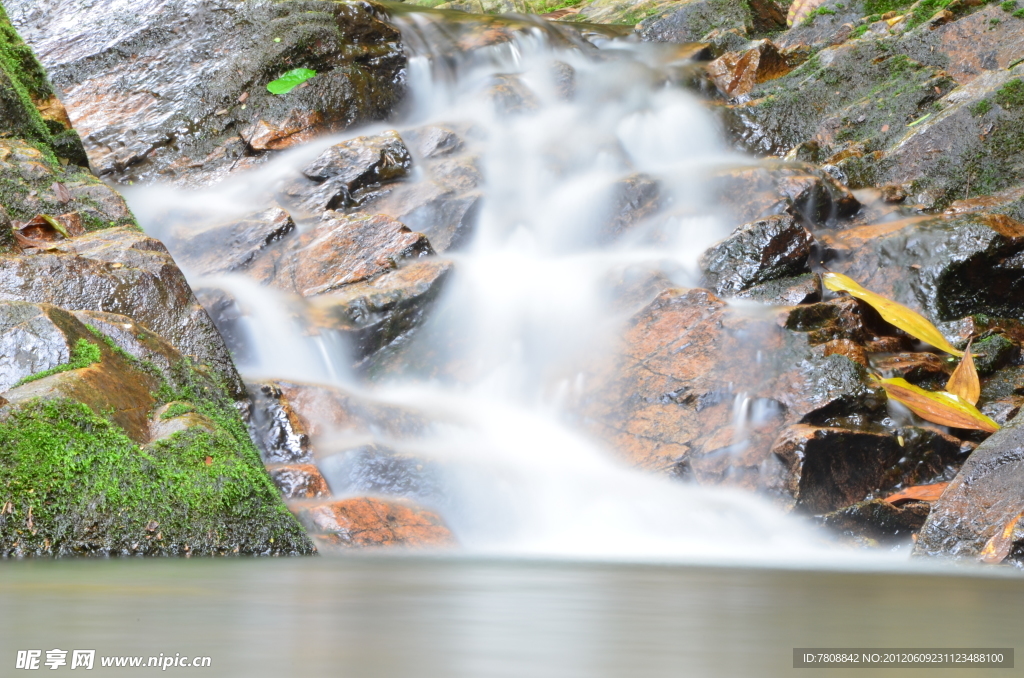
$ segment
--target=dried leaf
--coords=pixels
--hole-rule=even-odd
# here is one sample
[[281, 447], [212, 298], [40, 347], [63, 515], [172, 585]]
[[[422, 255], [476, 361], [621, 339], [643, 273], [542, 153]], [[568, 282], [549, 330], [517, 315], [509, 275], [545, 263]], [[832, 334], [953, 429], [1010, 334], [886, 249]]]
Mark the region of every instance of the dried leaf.
[[959, 428], [994, 432], [1000, 429], [998, 424], [982, 413], [972, 404], [951, 393], [945, 391], [931, 392], [918, 387], [901, 378], [881, 379], [876, 378], [890, 397], [905, 405], [921, 418], [934, 423]]
[[54, 192], [59, 203], [66, 203], [71, 201], [72, 197], [65, 185], [59, 182], [54, 182], [50, 187]]
[[832, 291], [844, 291], [872, 306], [884, 320], [914, 337], [950, 354], [960, 357], [964, 354], [951, 345], [934, 325], [918, 313], [898, 303], [865, 289], [855, 281], [847, 276], [829, 271], [822, 276], [823, 284]]
[[972, 342], [969, 342], [965, 352], [964, 356], [946, 384], [946, 391], [954, 394], [976, 406], [980, 396], [980, 382], [970, 350]]
[[945, 489], [949, 484], [949, 482], [942, 482], [933, 484], [908, 487], [901, 491], [885, 497], [884, 501], [888, 502], [895, 505], [909, 501], [919, 501], [932, 502], [937, 501]]
[[990, 538], [982, 550], [979, 554], [978, 559], [982, 562], [990, 564], [997, 564], [1003, 561], [1009, 553], [1013, 542], [1013, 536], [1017, 522], [1024, 516], [1024, 510], [1009, 520], [999, 531]]

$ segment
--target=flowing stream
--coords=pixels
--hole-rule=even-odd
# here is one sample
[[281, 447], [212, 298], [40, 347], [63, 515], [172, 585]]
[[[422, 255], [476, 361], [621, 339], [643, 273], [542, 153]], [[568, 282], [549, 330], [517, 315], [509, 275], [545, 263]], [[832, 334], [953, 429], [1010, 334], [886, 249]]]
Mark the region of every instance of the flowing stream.
[[[459, 131], [483, 168], [482, 206], [471, 241], [445, 255], [456, 269], [428, 322], [405, 343], [404, 353], [420, 357], [371, 381], [356, 375], [345, 343], [323, 331], [311, 337], [302, 327], [307, 301], [260, 286], [244, 275], [189, 279], [195, 288], [217, 286], [234, 296], [244, 314], [245, 348], [235, 355], [246, 379], [272, 377], [337, 385], [382, 401], [414, 407], [441, 423], [422, 439], [397, 441], [381, 435], [371, 442], [442, 463], [444, 493], [425, 499], [444, 516], [466, 552], [694, 561], [771, 563], [906, 557], [837, 553], [820, 534], [756, 496], [733, 490], [685, 485], [628, 468], [597, 440], [584, 436], [568, 410], [582, 388], [580, 366], [606, 352], [628, 312], [612, 292], [614, 279], [660, 279], [694, 287], [696, 258], [730, 230], [704, 181], [711, 168], [753, 162], [728, 149], [713, 118], [686, 87], [693, 73], [678, 47], [645, 45], [608, 35], [557, 27], [535, 19], [511, 20], [513, 40], [469, 49], [488, 29], [463, 15], [395, 8], [410, 54], [408, 70], [409, 100], [400, 119], [322, 139], [285, 153], [267, 165], [201, 191], [148, 186], [126, 192], [143, 226], [154, 236], [264, 209], [281, 184], [332, 143], [362, 134], [441, 123]], [[657, 215], [610, 245], [601, 238], [617, 182], [638, 172], [658, 179], [663, 207]], [[530, 88], [529, 113], [512, 114], [497, 107], [487, 93], [497, 79], [513, 77]], [[737, 393], [738, 431], [750, 413]], [[572, 98], [564, 96], [565, 72], [571, 73]], [[330, 483], [331, 460], [320, 465]]]

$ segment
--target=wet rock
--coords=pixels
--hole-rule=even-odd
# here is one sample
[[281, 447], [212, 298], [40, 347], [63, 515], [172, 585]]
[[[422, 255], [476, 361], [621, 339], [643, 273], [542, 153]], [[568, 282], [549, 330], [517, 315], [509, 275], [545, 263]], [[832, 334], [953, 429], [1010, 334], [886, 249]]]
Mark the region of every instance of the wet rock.
[[293, 184], [284, 191], [291, 197], [299, 197], [304, 208], [310, 213], [318, 214], [326, 210], [348, 207], [355, 203], [360, 192], [377, 187], [382, 184], [405, 176], [411, 164], [411, 155], [402, 140], [395, 131], [388, 131], [378, 135], [358, 137], [330, 147], [301, 172], [314, 184]]
[[885, 495], [910, 486], [925, 485], [951, 480], [974, 449], [975, 445], [934, 429], [913, 426], [897, 429], [897, 441], [902, 449], [900, 457], [897, 462], [885, 470], [885, 477], [878, 487]]
[[663, 203], [660, 185], [657, 180], [646, 174], [634, 173], [616, 181], [611, 187], [613, 197], [605, 221], [598, 231], [598, 241], [603, 244], [612, 242], [622, 237], [647, 218], [657, 213]]
[[1011, 360], [1016, 360], [1020, 354], [1020, 346], [1005, 334], [997, 332], [973, 342], [971, 352], [977, 372], [983, 377], [991, 374]]
[[352, 283], [363, 281], [396, 268], [402, 260], [433, 254], [430, 244], [422, 234], [412, 232], [401, 223], [382, 215], [347, 215], [329, 211], [316, 227], [289, 241], [284, 247], [268, 250], [252, 267], [253, 274], [259, 281], [307, 296], [322, 294]]
[[536, 111], [540, 105], [537, 95], [525, 85], [517, 75], [494, 75], [494, 82], [486, 94], [492, 102], [496, 111], [502, 115], [521, 114]]
[[[736, 28], [745, 31], [752, 19], [748, 6], [742, 2], [728, 2], [720, 0], [691, 0], [683, 3], [668, 3], [653, 16], [644, 19], [637, 24], [636, 29], [642, 40], [648, 41], [681, 43], [696, 42], [713, 29]], [[593, 19], [594, 15], [584, 10], [580, 13]]]
[[773, 494], [778, 494], [783, 504], [794, 509], [815, 514], [827, 513], [863, 499], [882, 482], [884, 469], [898, 460], [901, 450], [894, 436], [887, 432], [857, 431], [801, 425], [786, 428], [772, 447], [772, 454], [782, 462], [785, 471], [777, 467], [770, 469], [775, 472], [764, 481], [766, 490]]
[[995, 214], [1003, 214], [1017, 221], [1024, 221], [1024, 186], [1017, 186], [1012, 188], [996, 192], [991, 195], [985, 195], [967, 199], [956, 200], [947, 207], [943, 214], [951, 216], [976, 212], [985, 212]]
[[920, 311], [934, 320], [942, 321], [958, 319], [971, 314], [986, 314], [998, 317], [1024, 317], [1024, 225], [1005, 216], [975, 213], [966, 215], [902, 221], [851, 229], [833, 234], [822, 234], [819, 240], [826, 248], [825, 262], [831, 269], [852, 277], [868, 289]]
[[376, 444], [369, 444], [332, 455], [320, 462], [324, 472], [331, 480], [331, 484], [337, 493], [381, 495], [436, 503], [444, 497], [439, 467], [437, 463], [400, 453]]
[[716, 197], [725, 208], [727, 215], [740, 225], [774, 215], [787, 213], [812, 227], [835, 225], [837, 219], [854, 215], [860, 208], [860, 204], [848, 189], [825, 173], [803, 164], [766, 162], [758, 166], [721, 169], [712, 179], [712, 188]]
[[874, 351], [897, 352], [904, 344], [900, 341], [893, 341], [891, 337], [886, 337], [886, 324], [872, 307], [865, 303], [847, 296], [841, 296], [828, 301], [798, 307], [791, 310], [785, 319], [785, 325], [788, 329], [806, 334], [808, 342], [812, 345], [828, 344], [837, 340], [848, 340]]
[[[50, 313], [61, 313], [49, 307], [21, 302], [0, 302], [0, 392], [6, 391], [24, 378], [68, 362], [70, 358], [71, 345], [61, 327], [50, 317]], [[66, 318], [62, 318], [62, 325], [67, 323]]]
[[[40, 214], [76, 214], [89, 231], [116, 225], [134, 225], [135, 221], [122, 197], [84, 169], [71, 164], [63, 165], [25, 141], [18, 139], [0, 139], [0, 200], [10, 218], [26, 222]], [[66, 196], [57, 194], [66, 190]]]
[[911, 382], [932, 390], [945, 390], [944, 386], [955, 367], [949, 360], [932, 353], [896, 353], [873, 356], [872, 365], [884, 377], [901, 377]]
[[699, 482], [734, 482], [754, 489], [761, 485], [773, 440], [787, 424], [804, 423], [822, 426], [838, 418], [878, 414], [884, 406], [883, 394], [868, 383], [866, 369], [842, 355], [826, 355], [823, 347], [812, 347], [806, 335], [785, 329], [775, 312], [733, 309], [706, 290], [668, 289], [632, 318], [612, 359], [596, 367], [587, 376], [587, 397], [582, 412], [592, 432], [637, 466], [671, 474], [692, 473]]
[[210, 433], [216, 433], [217, 425], [210, 418], [195, 412], [188, 412], [176, 415], [170, 408], [175, 404], [186, 405], [185, 403], [170, 403], [155, 410], [149, 424], [149, 436], [148, 441], [152, 443], [170, 439], [173, 435], [195, 428], [200, 428]]
[[844, 535], [870, 539], [885, 543], [891, 543], [907, 541], [922, 527], [930, 511], [930, 505], [926, 502], [909, 502], [897, 507], [881, 499], [877, 499], [858, 503], [821, 516], [821, 524]]
[[762, 40], [754, 43], [742, 52], [727, 52], [707, 65], [708, 72], [718, 89], [723, 95], [733, 98], [746, 95], [758, 84], [783, 76], [792, 69], [776, 46], [770, 40]]
[[422, 415], [413, 411], [355, 396], [337, 388], [283, 381], [248, 384], [253, 403], [253, 426], [256, 440], [262, 449], [266, 460], [273, 463], [308, 463], [312, 461], [315, 447], [328, 444], [333, 435], [356, 435], [381, 434], [394, 438], [405, 438], [423, 433], [429, 425], [429, 420]]
[[311, 464], [275, 465], [267, 469], [271, 478], [285, 499], [315, 499], [329, 497], [331, 493], [327, 483], [317, 467]]
[[342, 548], [371, 547], [443, 548], [455, 545], [455, 538], [438, 515], [430, 511], [412, 505], [369, 498], [354, 498], [310, 508], [302, 508], [299, 513], [300, 520], [312, 531], [322, 536], [321, 544]]
[[461, 169], [475, 170], [473, 166], [461, 166], [443, 178], [462, 185], [456, 188], [445, 181], [426, 180], [414, 183], [405, 183], [393, 186], [379, 197], [359, 207], [359, 212], [365, 214], [384, 214], [404, 224], [409, 228], [426, 236], [434, 250], [441, 252], [459, 248], [469, 241], [474, 230], [482, 202], [481, 193], [471, 190], [477, 183], [480, 177], [469, 175], [468, 181], [459, 181], [460, 177], [453, 175]]
[[761, 283], [809, 272], [808, 260], [814, 240], [812, 235], [788, 215], [780, 215], [742, 225], [726, 239], [703, 254], [699, 264], [703, 274], [703, 284], [716, 293], [722, 295], [734, 294]]
[[983, 381], [981, 396], [978, 403], [979, 409], [992, 418], [1001, 425], [1005, 425], [1011, 420], [1015, 418], [1024, 402], [1024, 369], [1020, 366], [1011, 366], [1000, 370]]
[[945, 556], [963, 558], [975, 558], [993, 535], [1000, 531], [1024, 509], [1024, 434], [1019, 415], [1014, 421], [985, 440], [966, 461], [960, 471], [934, 505], [927, 521], [921, 531], [914, 551], [916, 555]]
[[232, 272], [245, 268], [255, 260], [261, 250], [287, 236], [295, 230], [295, 224], [287, 212], [277, 207], [273, 207], [229, 223], [215, 225], [195, 230], [180, 226], [167, 238], [169, 247], [177, 260], [193, 272], [203, 275]]
[[446, 156], [459, 151], [463, 148], [464, 142], [457, 132], [445, 126], [431, 125], [402, 131], [402, 138], [408, 140], [410, 150], [420, 159], [432, 159]]
[[819, 274], [812, 273], [793, 277], [782, 278], [754, 285], [736, 294], [736, 298], [747, 299], [773, 305], [790, 306], [814, 303], [820, 301], [822, 296], [822, 286]]
[[315, 325], [339, 331], [349, 338], [357, 363], [399, 339], [420, 325], [431, 306], [438, 297], [453, 267], [450, 262], [435, 260], [416, 261], [372, 280], [348, 285], [335, 292], [318, 296], [311, 300]]
[[[202, 183], [249, 166], [269, 149], [285, 147], [316, 134], [340, 131], [354, 124], [386, 117], [403, 94], [400, 73], [406, 64], [399, 35], [374, 4], [319, 2], [235, 3], [212, 8], [199, 0], [146, 0], [130, 18], [120, 17], [118, 7], [69, 6], [55, 0], [40, 2], [16, 1], [5, 5], [31, 45], [39, 54], [85, 142], [95, 172], [121, 182], [147, 180]], [[284, 96], [271, 95], [264, 86], [286, 71], [299, 66], [316, 69], [318, 76]]]
[[88, 233], [75, 239], [53, 242], [47, 251], [29, 255], [0, 256], [0, 298], [52, 304], [70, 310], [104, 311], [128, 316], [167, 339], [181, 353], [194, 356], [198, 362], [209, 365], [234, 393], [242, 394], [241, 383], [223, 341], [206, 312], [197, 302], [185, 279], [162, 244], [133, 229], [119, 227]]
[[236, 300], [232, 295], [223, 289], [208, 287], [194, 289], [197, 300], [207, 312], [224, 341], [226, 346], [234, 360], [238, 363], [247, 363], [252, 356], [249, 348], [251, 339], [247, 329], [243, 322], [243, 313]]

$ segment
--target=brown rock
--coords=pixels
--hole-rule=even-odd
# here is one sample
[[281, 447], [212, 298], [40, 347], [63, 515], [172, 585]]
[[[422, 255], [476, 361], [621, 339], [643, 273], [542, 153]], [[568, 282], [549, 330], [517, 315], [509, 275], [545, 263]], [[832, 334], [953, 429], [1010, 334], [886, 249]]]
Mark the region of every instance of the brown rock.
[[741, 52], [728, 52], [707, 65], [708, 72], [719, 91], [726, 96], [735, 98], [749, 94], [755, 85], [783, 76], [792, 69], [776, 46], [769, 39], [753, 42], [751, 48]]
[[794, 276], [809, 272], [807, 263], [814, 240], [810, 233], [788, 215], [777, 215], [740, 226], [729, 237], [712, 247], [702, 255], [699, 264], [703, 274], [703, 284], [718, 294], [735, 294], [756, 285], [780, 278]]
[[422, 234], [412, 232], [401, 223], [382, 215], [346, 215], [330, 211], [315, 228], [292, 240], [287, 247], [271, 250], [257, 260], [253, 267], [253, 275], [264, 282], [306, 296], [321, 294], [355, 282], [362, 281], [396, 268], [401, 260], [433, 254], [431, 246]]
[[281, 491], [285, 499], [313, 499], [329, 497], [331, 493], [327, 483], [317, 467], [311, 464], [294, 464], [292, 465], [277, 465], [268, 467], [268, 471], [275, 484]]
[[316, 137], [322, 128], [323, 116], [317, 111], [311, 112], [298, 110], [294, 110], [281, 122], [276, 124], [261, 120], [254, 125], [241, 131], [241, 136], [251, 148], [258, 151], [269, 150], [283, 150], [292, 146], [310, 141]]
[[213, 225], [196, 230], [180, 226], [166, 238], [169, 247], [179, 262], [194, 272], [205, 275], [230, 272], [246, 268], [264, 248], [286, 237], [295, 230], [294, 222], [288, 213], [276, 206], [229, 223]]
[[299, 509], [299, 518], [310, 530], [323, 536], [321, 543], [343, 548], [362, 547], [383, 547], [442, 548], [455, 546], [455, 538], [438, 515], [428, 510], [397, 502], [388, 502], [372, 498], [355, 498], [314, 507]]
[[931, 506], [926, 502], [908, 502], [898, 507], [879, 499], [859, 503], [831, 512], [821, 517], [821, 524], [844, 535], [865, 538], [885, 543], [908, 541], [922, 526], [926, 520]]

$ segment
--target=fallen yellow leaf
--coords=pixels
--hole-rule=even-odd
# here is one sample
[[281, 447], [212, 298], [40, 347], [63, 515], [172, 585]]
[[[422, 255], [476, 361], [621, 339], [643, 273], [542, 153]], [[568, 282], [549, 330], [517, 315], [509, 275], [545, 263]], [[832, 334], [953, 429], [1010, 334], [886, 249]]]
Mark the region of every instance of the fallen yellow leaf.
[[982, 562], [990, 564], [997, 564], [1003, 561], [1008, 555], [1012, 545], [1012, 539], [1015, 527], [1017, 523], [1024, 514], [1024, 510], [1009, 520], [999, 531], [990, 538], [982, 550], [979, 554], [978, 559]]
[[969, 341], [963, 357], [946, 384], [946, 391], [952, 393], [976, 406], [980, 396], [980, 382], [970, 350], [972, 342]]
[[882, 379], [875, 378], [886, 391], [888, 396], [905, 405], [921, 418], [934, 423], [959, 428], [996, 432], [1000, 427], [997, 423], [982, 413], [973, 405], [954, 394], [945, 391], [931, 392], [918, 387], [901, 378]]
[[914, 337], [950, 354], [960, 357], [964, 354], [951, 345], [934, 325], [918, 313], [896, 302], [868, 290], [849, 277], [838, 273], [828, 272], [822, 276], [823, 284], [832, 291], [844, 291], [872, 306], [884, 320]]

